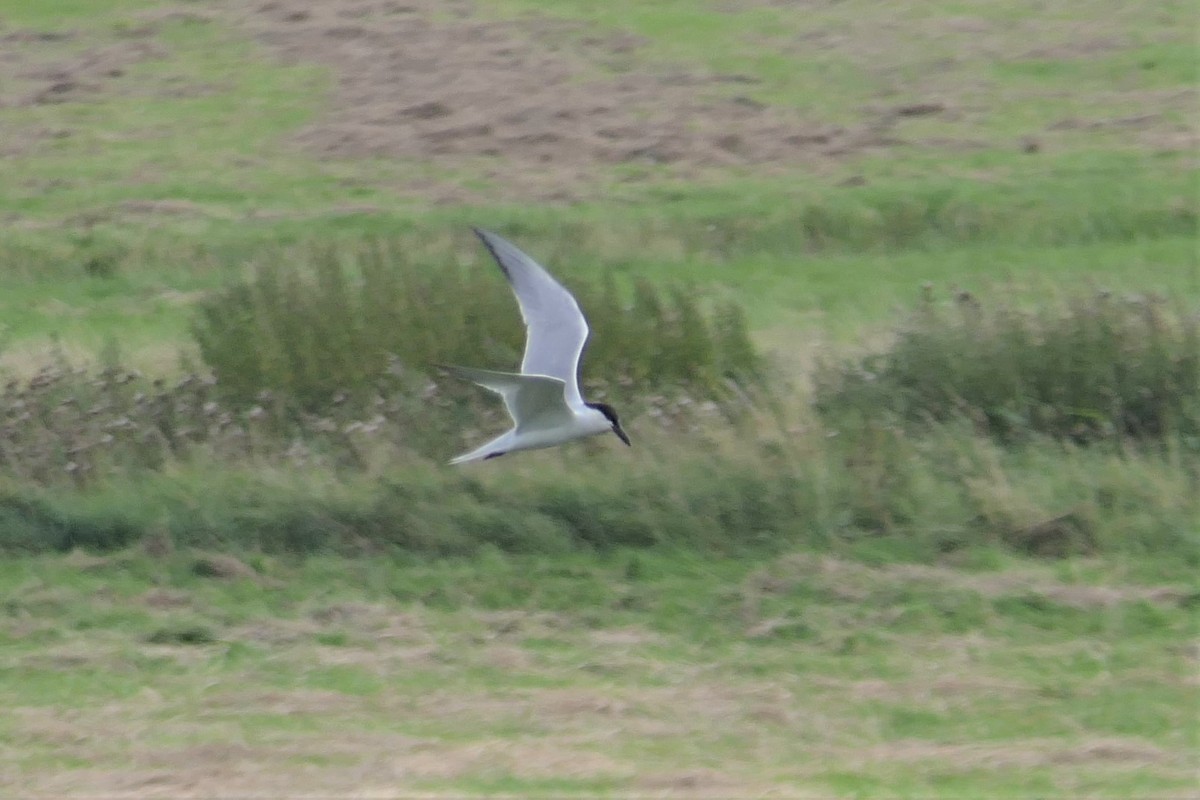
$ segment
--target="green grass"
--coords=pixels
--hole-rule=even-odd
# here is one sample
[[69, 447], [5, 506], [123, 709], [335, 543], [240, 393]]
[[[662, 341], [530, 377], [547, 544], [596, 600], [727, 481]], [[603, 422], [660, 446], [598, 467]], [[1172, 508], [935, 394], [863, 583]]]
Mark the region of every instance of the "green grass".
[[[291, 198], [302, 207], [306, 198], [328, 199], [333, 180], [319, 181], [279, 147], [277, 140], [311, 118], [327, 85], [319, 70], [300, 67], [285, 70], [262, 61], [244, 36], [231, 36], [225, 26], [188, 16], [155, 24], [152, 40], [158, 49], [108, 82], [98, 97], [86, 102], [16, 108], [6, 122], [15, 130], [35, 130], [40, 126], [59, 126], [66, 136], [41, 140], [13, 166], [6, 209], [35, 221], [60, 220], [81, 214], [102, 225], [128, 201], [186, 200], [189, 206], [221, 216], [241, 217], [249, 208], [262, 208], [243, 187], [270, 186], [273, 201]], [[108, 20], [81, 34], [88, 43], [103, 45], [121, 41], [120, 21], [135, 24], [139, 16], [114, 12]], [[70, 39], [58, 46], [60, 59], [80, 46]], [[31, 53], [50, 60], [43, 46], [26, 45]], [[52, 28], [74, 29], [65, 19]]]
[[824, 370], [817, 378], [816, 406], [829, 419], [894, 417], [918, 426], [929, 421], [964, 417], [999, 440], [1016, 441], [1034, 430], [1075, 442], [1155, 439], [1167, 431], [1178, 432], [1180, 442], [1192, 442], [1200, 437], [1200, 318], [1154, 297], [1116, 298], [1107, 293], [1077, 297], [1034, 315], [1006, 302], [961, 295], [950, 308], [930, 293], [886, 353], [869, 355], [859, 363]]
[[[1197, 293], [1195, 179], [1185, 151], [1139, 141], [1137, 125], [1106, 122], [1142, 116], [1186, 126], [1170, 92], [1185, 91], [1197, 71], [1183, 4], [1167, 4], [1154, 15], [1132, 14], [1124, 5], [1098, 0], [1084, 9], [971, 3], [903, 10], [853, 2], [797, 15], [766, 5], [727, 10], [680, 2], [592, 6], [568, 2], [508, 2], [487, 7], [498, 18], [537, 14], [579, 20], [645, 37], [626, 57], [631, 71], [679, 65], [760, 79], [713, 90], [805, 109], [815, 120], [841, 124], [871, 116], [866, 110], [932, 98], [961, 113], [901, 118], [896, 146], [850, 154], [814, 174], [796, 166], [773, 176], [731, 167], [691, 182], [652, 172], [608, 185], [603, 199], [568, 208], [523, 203], [433, 209], [394, 188], [428, 166], [407, 162], [317, 160], [288, 142], [289, 135], [317, 117], [335, 81], [323, 67], [277, 62], [221, 15], [146, 16], [170, 3], [55, 4], [54, 12], [33, 10], [27, 3], [0, 3], [0, 16], [14, 26], [74, 32], [71, 40], [15, 44], [24, 55], [49, 64], [92, 46], [111, 45], [149, 18], [157, 55], [132, 65], [85, 101], [10, 109], [5, 123], [14, 131], [65, 130], [71, 135], [43, 139], [9, 163], [9, 191], [0, 198], [0, 210], [20, 220], [2, 253], [6, 336], [20, 363], [52, 332], [83, 356], [115, 337], [136, 361], [162, 369], [185, 338], [188, 302], [249, 259], [286, 241], [404, 231], [442, 242], [429, 256], [471, 257], [468, 223], [523, 231], [520, 242], [568, 275], [606, 269], [645, 277], [725, 284], [749, 307], [757, 325], [833, 326], [841, 339], [913, 295], [922, 281], [969, 283], [971, 278], [1033, 280], [1030, 295], [1078, 276], [1119, 288]], [[117, 280], [99, 281], [82, 273], [97, 251], [113, 255]], [[1015, 141], [1026, 134], [1045, 140], [1041, 152], [1025, 155]], [[141, 212], [131, 205], [176, 202], [177, 213]], [[928, 143], [955, 138], [977, 142], [966, 150]], [[1093, 27], [1075, 33], [1070, 21], [1085, 13]], [[864, 176], [867, 187], [838, 186], [847, 176]], [[583, 36], [584, 28], [544, 36]], [[466, 165], [448, 181], [470, 178]]]
[[[452, 259], [491, 269], [467, 228], [481, 222], [503, 231], [568, 279], [609, 270], [622, 284], [639, 277], [663, 284], [687, 283], [740, 301], [760, 330], [787, 323], [847, 340], [865, 327], [874, 329], [919, 295], [922, 284], [1011, 292], [1028, 302], [1076, 283], [1132, 293], [1151, 291], [1179, 297], [1200, 297], [1200, 264], [1194, 249], [1195, 214], [1183, 204], [1187, 182], [1176, 176], [1110, 193], [1108, 184], [1092, 179], [1016, 189], [1006, 197], [963, 188], [840, 190], [848, 194], [800, 197], [786, 203], [773, 194], [750, 202], [730, 196], [724, 210], [711, 198], [691, 197], [650, 212], [585, 208], [554, 215], [546, 211], [445, 212], [419, 223], [386, 217], [356, 221], [350, 228], [319, 234], [293, 226], [236, 230], [232, 224], [199, 246], [177, 232], [123, 244], [120, 233], [79, 244], [40, 241], [4, 256], [10, 275], [1, 305], [9, 349], [16, 354], [43, 349], [50, 333], [81, 357], [98, 352], [111, 339], [137, 363], [170, 364], [169, 352], [186, 346], [190, 311], [200, 294], [228, 282], [245, 262], [305, 259], [303, 244], [407, 231], [419, 244], [408, 258], [434, 269]], [[88, 276], [86, 265], [96, 252], [113, 253], [113, 276]], [[1065, 197], [1082, 197], [1104, 195], [1104, 207], [1081, 209]], [[504, 300], [503, 284], [496, 280], [494, 290]]]
[[[231, 780], [220, 753], [237, 746], [259, 776], [241, 786], [286, 792], [300, 785], [275, 771], [281, 760], [306, 769], [323, 790], [351, 789], [356, 772], [388, 752], [406, 766], [403, 777], [378, 777], [380, 789], [485, 793], [503, 788], [534, 796], [642, 791], [656, 780], [731, 790], [902, 792], [932, 797], [1021, 796], [1035, 786], [1052, 795], [1115, 785], [1141, 794], [1179, 792], [1189, 785], [1189, 743], [1196, 734], [1185, 654], [1177, 644], [1195, 633], [1194, 584], [1147, 586], [1129, 581], [1115, 562], [1091, 561], [1086, 574], [1065, 579], [1044, 563], [1006, 559], [989, 569], [878, 567], [809, 554], [731, 561], [698, 559], [687, 551], [566, 557], [492, 555], [466, 562], [359, 559], [260, 560], [250, 579], [197, 578], [184, 551], [155, 559], [139, 553], [12, 561], [0, 568], [5, 658], [0, 668], [0, 698], [10, 710], [0, 736], [16, 745], [17, 789], [53, 769], [65, 775], [87, 763], [91, 775], [146, 776], [146, 759], [177, 770], [172, 780], [206, 772], [209, 780]], [[468, 587], [464, 603], [404, 600], [394, 589], [428, 593], [450, 585]], [[508, 585], [517, 574], [536, 575], [541, 595], [513, 598]], [[104, 735], [114, 717], [131, 733], [121, 738]], [[803, 619], [803, 636], [778, 620]], [[72, 708], [69, 741], [59, 714]], [[328, 739], [331, 724], [349, 738]]]
[[[322, 120], [339, 79], [329, 66], [277, 59], [226, 11], [173, 0], [0, 1], [3, 30], [70, 35], [4, 37], [6, 63], [23, 65], [0, 90], [18, 101], [40, 84], [28, 75], [106, 51], [126, 60], [63, 103], [4, 105], [0, 264], [0, 374], [27, 376], [49, 363], [120, 362], [171, 381], [200, 362], [189, 334], [198, 303], [263, 263], [296, 264], [322, 248], [357, 248], [371, 235], [403, 243], [412, 264], [485, 271], [497, 306], [512, 301], [467, 226], [500, 230], [571, 283], [610, 273], [624, 292], [640, 279], [742, 304], [776, 371], [776, 395], [737, 416], [632, 414], [633, 451], [584, 446], [452, 474], [439, 463], [482, 432], [424, 424], [424, 439], [447, 451], [417, 453], [409, 416], [343, 442], [336, 413], [284, 432], [248, 427], [250, 443], [214, 435], [192, 447], [104, 455], [104, 388], [93, 373], [73, 377], [87, 403], [73, 411], [47, 399], [34, 425], [6, 394], [0, 425], [46, 457], [6, 471], [0, 489], [0, 745], [9, 755], [0, 781], [20, 792], [63, 796], [150, 790], [228, 794], [813, 795], [880, 797], [1179, 796], [1195, 786], [1198, 514], [1194, 442], [1177, 435], [1125, 446], [987, 440], [958, 418], [926, 429], [820, 420], [809, 409], [812, 366], [826, 355], [884, 351], [926, 285], [1030, 310], [1094, 292], [1164, 295], [1184, 315], [1200, 301], [1193, 121], [1187, 115], [1198, 67], [1185, 4], [947, 2], [907, 5], [849, 1], [796, 11], [768, 3], [503, 0], [477, 10], [581, 59], [580, 82], [647, 75], [739, 76], [698, 87], [699, 95], [798, 110], [807, 123], [875, 135], [878, 143], [800, 163], [682, 169], [671, 165], [593, 164], [579, 203], [536, 202], [482, 176], [504, 156], [447, 161], [318, 158], [295, 143], [302, 127]], [[469, 187], [472, 200], [436, 206], [413, 185]], [[586, 40], [633, 33], [635, 47], [615, 54]]]

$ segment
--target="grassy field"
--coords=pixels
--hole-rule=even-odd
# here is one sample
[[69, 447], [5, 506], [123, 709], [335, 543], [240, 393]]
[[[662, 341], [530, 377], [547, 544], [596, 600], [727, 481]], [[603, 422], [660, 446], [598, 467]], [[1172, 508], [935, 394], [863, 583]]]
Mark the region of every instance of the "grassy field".
[[606, 557], [507, 557], [497, 552], [469, 561], [255, 559], [254, 568], [228, 557], [130, 553], [108, 557], [77, 555], [4, 563], [3, 683], [6, 786], [18, 793], [178, 796], [194, 793], [361, 796], [507, 794], [522, 796], [588, 795], [1024, 797], [1028, 796], [1176, 796], [1193, 782], [1194, 729], [1195, 585], [1131, 581], [1132, 565], [1089, 560], [1043, 565], [999, 556], [981, 569], [865, 563], [829, 555], [792, 554], [766, 561], [701, 558], [687, 552], [615, 552]]
[[[1133, 15], [1118, 4], [1067, 5], [1038, 13], [1021, 3], [906, 12], [841, 6], [811, 18], [758, 4], [739, 11], [693, 11], [692, 4], [656, 3], [635, 11], [613, 5], [595, 22], [637, 38], [616, 64], [585, 49], [568, 80], [621, 103], [620, 78], [636, 67], [660, 83], [680, 73], [701, 84], [692, 103], [741, 101], [797, 115], [748, 132], [743, 164], [670, 153], [643, 158], [552, 152], [513, 155], [396, 153], [395, 157], [320, 155], [298, 143], [295, 131], [329, 127], [322, 111], [344, 65], [334, 52], [299, 61], [286, 47], [255, 46], [270, 20], [145, 2], [55, 6], [53, 12], [17, 2], [0, 7], [9, 26], [50, 36], [10, 36], [7, 57], [30, 65], [6, 86], [6, 169], [3, 315], [11, 360], [55, 331], [82, 356], [116, 336], [133, 360], [163, 366], [165, 340], [186, 345], [186, 302], [262, 251], [290, 242], [383, 231], [421, 234], [430, 262], [481, 257], [465, 226], [509, 228], [568, 277], [600, 270], [725, 286], [748, 304], [758, 324], [836, 331], [842, 340], [911, 300], [922, 281], [1037, 294], [1079, 278], [1111, 289], [1195, 294], [1200, 288], [1193, 238], [1196, 221], [1192, 130], [1184, 110], [1194, 103], [1194, 61], [1183, 4], [1162, 4], [1155, 15]], [[540, 14], [531, 45], [557, 55], [592, 28], [548, 25], [546, 18], [588, 19], [572, 3], [489, 4], [489, 15]], [[765, 148], [788, 124], [816, 143], [781, 155]], [[566, 205], [524, 177], [537, 171], [574, 193]], [[649, 140], [671, 143], [692, 121], [649, 128]], [[553, 131], [503, 131], [498, 120], [495, 147]], [[501, 92], [521, 88], [519, 64], [497, 74]], [[631, 129], [654, 112], [631, 108]], [[479, 76], [450, 73], [454, 86]], [[359, 124], [374, 136], [389, 127]], [[519, 37], [521, 23], [500, 30]]]
[[[1186, 4], [984, 2], [787, 4], [544, 0], [200, 4], [182, 0], [0, 1], [0, 219], [0, 378], [15, 380], [0, 404], [0, 784], [18, 796], [396, 796], [1177, 797], [1196, 790], [1200, 476], [1187, 336], [1200, 304], [1197, 232], [1195, 12]], [[468, 226], [500, 230], [571, 283], [690, 287], [702, 300], [738, 303], [769, 366], [770, 385], [715, 405], [633, 380], [604, 384], [636, 441], [631, 452], [593, 443], [452, 473], [441, 462], [499, 419], [468, 429], [426, 389], [372, 415], [326, 408], [290, 428], [264, 409], [226, 408], [217, 388], [176, 380], [203, 365], [192, 331], [199, 305], [265, 263], [305, 272], [325, 248], [345, 256], [378, 236], [434, 280], [457, 265], [488, 275], [471, 287], [509, 298]], [[1095, 349], [1077, 381], [1151, 363], [1179, 367], [1158, 394], [1184, 397], [1161, 428], [1116, 430], [1095, 408], [1068, 408], [1090, 431], [1056, 438], [1012, 409], [980, 405], [937, 425], [901, 420], [885, 398], [859, 416], [812, 409], [819, 369], [900, 342], [922, 300], [952, 318], [1020, 319], [1028, 309], [1082, 308], [1074, 335]], [[203, 428], [202, 435], [133, 437], [145, 418]], [[1131, 317], [1148, 327], [1145, 347], [1105, 335]], [[985, 431], [980, 415], [1030, 429], [1006, 441]], [[125, 384], [96, 370], [117, 364], [146, 374]], [[971, 325], [939, 329], [945, 342], [983, 334]], [[638, 342], [634, 322], [592, 324]], [[1113, 420], [1141, 409], [1132, 395]]]

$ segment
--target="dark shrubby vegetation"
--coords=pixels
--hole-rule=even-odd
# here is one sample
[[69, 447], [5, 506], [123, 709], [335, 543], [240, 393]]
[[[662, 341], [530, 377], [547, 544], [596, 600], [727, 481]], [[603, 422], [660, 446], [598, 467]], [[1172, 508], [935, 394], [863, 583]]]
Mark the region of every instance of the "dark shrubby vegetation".
[[[517, 369], [525, 340], [517, 305], [500, 272], [489, 261], [466, 268], [451, 264], [416, 264], [406, 260], [401, 244], [377, 239], [359, 246], [315, 249], [301, 264], [258, 263], [248, 278], [212, 295], [202, 305], [194, 331], [204, 362], [215, 376], [223, 398], [247, 406], [265, 389], [295, 408], [318, 413], [336, 397], [363, 404], [381, 391], [394, 392], [395, 378], [433, 374], [435, 364], [447, 363]], [[729, 302], [709, 305], [693, 291], [677, 288], [666, 293], [646, 282], [636, 283], [629, 303], [611, 277], [601, 283], [567, 281], [602, 337], [593, 337], [585, 357], [588, 376], [600, 392], [626, 386], [630, 395], [679, 390], [698, 398], [717, 399], [728, 395], [728, 381], [751, 382], [761, 377], [763, 363], [751, 345], [741, 307]]]
[[[0, 474], [23, 484], [87, 488], [110, 479], [135, 477], [184, 464], [273, 464], [354, 473], [425, 458], [441, 461], [479, 437], [481, 429], [503, 427], [506, 415], [492, 396], [468, 383], [436, 374], [435, 362], [517, 368], [524, 338], [516, 303], [499, 272], [489, 263], [472, 268], [419, 269], [393, 255], [399, 249], [378, 240], [358, 248], [322, 249], [298, 269], [261, 263], [248, 278], [214, 293], [202, 304], [194, 329], [207, 370], [166, 381], [123, 368], [115, 352], [98, 371], [77, 367], [61, 355], [30, 378], [8, 378], [0, 398]], [[610, 379], [588, 384], [591, 397], [615, 396], [628, 416], [645, 413], [662, 425], [688, 425], [688, 419], [720, 409], [727, 416], [748, 407], [744, 391], [764, 380], [765, 365], [751, 344], [740, 306], [726, 302], [707, 310], [693, 291], [661, 292], [645, 282], [636, 284], [627, 302], [611, 281], [582, 290], [585, 306], [604, 332], [588, 349], [588, 373]]]
[[1103, 293], [1029, 311], [961, 294], [952, 305], [940, 305], [928, 296], [888, 349], [853, 363], [827, 367], [818, 379], [817, 407], [828, 420], [842, 420], [850, 413], [873, 419], [897, 419], [912, 425], [968, 418], [980, 432], [1006, 442], [1035, 434], [1077, 442], [1171, 440], [1200, 453], [1200, 313], [1172, 307], [1165, 299], [1142, 296], [1119, 298]]
[[[1095, 297], [1028, 312], [963, 297], [945, 306], [927, 299], [883, 352], [823, 369], [816, 380], [816, 418], [789, 387], [772, 386], [734, 305], [706, 311], [695, 295], [636, 285], [628, 299], [612, 283], [580, 291], [598, 331], [589, 369], [619, 376], [616, 386], [594, 387], [621, 395], [638, 447], [615, 458], [598, 440], [526, 457], [503, 470], [448, 470], [440, 462], [505, 420], [497, 402], [472, 387], [432, 380], [423, 370], [432, 360], [488, 364], [519, 360], [519, 316], [503, 281], [489, 270], [424, 272], [393, 263], [384, 244], [358, 250], [325, 252], [307, 271], [268, 266], [208, 300], [196, 330], [213, 374], [154, 380], [112, 364], [99, 372], [75, 368], [62, 359], [27, 380], [9, 379], [0, 398], [0, 550], [11, 552], [122, 547], [162, 539], [181, 546], [294, 553], [399, 551], [427, 555], [466, 555], [488, 546], [516, 552], [682, 545], [720, 554], [803, 545], [934, 558], [984, 545], [1047, 556], [1100, 552], [1169, 551], [1183, 562], [1200, 564], [1198, 323], [1194, 313], [1159, 300]], [[762, 387], [749, 395], [734, 390], [739, 379]], [[436, 300], [446, 296], [469, 298], [463, 307]]]
[[[752, 452], [734, 442], [686, 441], [671, 448], [670, 459], [641, 458], [619, 465], [585, 449], [544, 456], [555, 461], [502, 474], [449, 470], [426, 461], [409, 462], [380, 477], [356, 471], [336, 478], [321, 469], [202, 465], [102, 483], [85, 491], [10, 485], [0, 491], [0, 551], [34, 552], [84, 547], [108, 550], [164, 537], [176, 547], [300, 554], [404, 552], [432, 556], [468, 556], [484, 548], [543, 553], [653, 546], [682, 547], [717, 555], [808, 547], [927, 560], [992, 546], [1040, 556], [1101, 553], [1170, 552], [1179, 563], [1200, 565], [1200, 543], [1196, 536], [1196, 477], [1161, 459], [1135, 460], [1108, 453], [1065, 449], [1048, 441], [1008, 449], [951, 429], [941, 429], [928, 440], [911, 440], [900, 431], [875, 427], [863, 436], [837, 436], [807, 450], [781, 439], [758, 443]], [[651, 435], [647, 446], [666, 449], [668, 437]]]

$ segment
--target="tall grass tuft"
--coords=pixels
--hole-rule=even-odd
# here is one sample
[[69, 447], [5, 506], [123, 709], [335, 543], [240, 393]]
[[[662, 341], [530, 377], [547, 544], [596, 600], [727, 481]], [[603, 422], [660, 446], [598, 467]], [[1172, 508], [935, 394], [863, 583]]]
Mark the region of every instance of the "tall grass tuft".
[[852, 362], [826, 366], [817, 377], [816, 407], [829, 420], [845, 419], [847, 413], [871, 419], [892, 418], [910, 423], [939, 422], [966, 417], [981, 431], [1001, 441], [1014, 441], [1035, 433], [1073, 442], [1179, 441], [1200, 452], [1200, 314], [1154, 297], [1075, 296], [1059, 304], [1026, 311], [1001, 302], [982, 302], [962, 292], [950, 305], [927, 297], [886, 350]]
[[[301, 410], [313, 412], [326, 408], [334, 398], [368, 401], [377, 394], [380, 383], [398, 374], [433, 374], [433, 365], [445, 362], [515, 370], [524, 343], [515, 301], [497, 271], [489, 267], [415, 264], [406, 259], [401, 243], [377, 239], [354, 246], [310, 248], [299, 263], [284, 265], [279, 258], [259, 262], [248, 276], [203, 300], [192, 329], [204, 362], [212, 372], [224, 399], [249, 405], [265, 390]], [[728, 381], [747, 383], [760, 379], [764, 364], [751, 343], [742, 309], [727, 301], [711, 309], [695, 290], [680, 288], [664, 291], [647, 282], [636, 282], [629, 302], [611, 277], [598, 284], [568, 280], [596, 331], [586, 356], [589, 376], [604, 376], [592, 388], [636, 395], [682, 390], [694, 398], [717, 399], [728, 393]]]

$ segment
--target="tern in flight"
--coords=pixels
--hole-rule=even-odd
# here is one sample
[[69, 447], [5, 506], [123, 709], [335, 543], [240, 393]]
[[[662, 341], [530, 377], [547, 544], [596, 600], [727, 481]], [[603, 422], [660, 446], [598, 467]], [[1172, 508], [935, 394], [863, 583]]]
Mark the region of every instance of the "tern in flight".
[[451, 373], [474, 382], [500, 395], [514, 424], [510, 430], [478, 448], [453, 459], [451, 465], [497, 457], [515, 451], [550, 447], [578, 438], [613, 432], [627, 445], [631, 444], [612, 407], [604, 403], [584, 402], [578, 384], [579, 363], [590, 329], [574, 297], [534, 260], [500, 236], [481, 229], [473, 229], [506, 275], [516, 297], [528, 333], [520, 374], [452, 366], [444, 367]]

